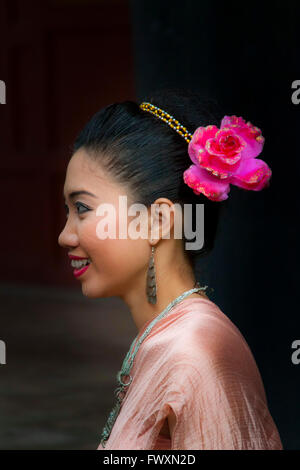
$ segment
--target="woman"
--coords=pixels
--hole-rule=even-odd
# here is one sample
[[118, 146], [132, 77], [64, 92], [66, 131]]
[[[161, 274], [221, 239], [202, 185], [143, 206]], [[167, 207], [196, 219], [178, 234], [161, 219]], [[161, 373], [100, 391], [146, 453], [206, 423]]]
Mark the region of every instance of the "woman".
[[[130, 101], [110, 105], [96, 113], [77, 137], [67, 170], [64, 191], [68, 215], [66, 224], [59, 237], [59, 244], [67, 249], [84, 294], [90, 298], [120, 296], [128, 306], [138, 331], [117, 377], [116, 403], [103, 429], [98, 449], [282, 449], [280, 436], [269, 411], [263, 383], [250, 349], [240, 331], [220, 309], [207, 296], [195, 277], [196, 260], [213, 248], [220, 214], [227, 202], [230, 184], [258, 191], [267, 185], [272, 172], [264, 161], [255, 158], [263, 147], [263, 137], [257, 128], [239, 118], [224, 117], [219, 128], [223, 115], [215, 102], [203, 99], [196, 93], [175, 89], [168, 89], [154, 93], [140, 105]], [[204, 217], [199, 228], [204, 227], [204, 246], [187, 245], [186, 230], [194, 229], [194, 214], [191, 222], [177, 216], [186, 212], [187, 205], [194, 207], [204, 204]], [[146, 210], [146, 217], [140, 220], [141, 236], [118, 236], [125, 225], [137, 229], [135, 213], [127, 208], [137, 203]], [[99, 218], [109, 206], [109, 216], [106, 220], [111, 238], [104, 238], [104, 227]], [[175, 230], [184, 226], [182, 237], [175, 237]], [[196, 228], [199, 233], [198, 213], [196, 209]], [[126, 199], [128, 206], [124, 209], [122, 197]]]

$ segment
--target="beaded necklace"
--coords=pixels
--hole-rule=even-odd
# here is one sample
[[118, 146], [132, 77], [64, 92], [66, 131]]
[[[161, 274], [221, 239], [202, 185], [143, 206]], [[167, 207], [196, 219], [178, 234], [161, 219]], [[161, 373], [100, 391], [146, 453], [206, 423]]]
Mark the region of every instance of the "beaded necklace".
[[[109, 437], [113, 426], [117, 418], [125, 395], [128, 387], [132, 381], [132, 377], [129, 373], [132, 367], [134, 358], [143, 340], [148, 336], [154, 325], [170, 311], [170, 309], [190, 294], [202, 290], [206, 290], [208, 286], [203, 287], [196, 287], [185, 292], [172, 301], [160, 314], [156, 316], [153, 320], [147, 327], [137, 342], [139, 334], [135, 337], [123, 362], [121, 370], [116, 375], [118, 386], [113, 393], [116, 397], [116, 403], [109, 415], [106, 423], [102, 431], [100, 443], [105, 449], [105, 443]], [[123, 376], [129, 376], [129, 382], [123, 383], [121, 378]], [[130, 357], [133, 347], [136, 342], [136, 345], [132, 356]], [[200, 286], [197, 281], [195, 285]]]

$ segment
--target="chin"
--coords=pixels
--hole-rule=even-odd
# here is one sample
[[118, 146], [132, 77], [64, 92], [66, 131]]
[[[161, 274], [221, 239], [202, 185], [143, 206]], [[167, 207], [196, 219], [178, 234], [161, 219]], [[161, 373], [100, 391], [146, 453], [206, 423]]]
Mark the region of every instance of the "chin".
[[103, 292], [100, 291], [99, 288], [97, 289], [90, 288], [87, 284], [86, 286], [84, 282], [82, 285], [82, 291], [83, 295], [89, 298], [99, 298], [104, 297]]

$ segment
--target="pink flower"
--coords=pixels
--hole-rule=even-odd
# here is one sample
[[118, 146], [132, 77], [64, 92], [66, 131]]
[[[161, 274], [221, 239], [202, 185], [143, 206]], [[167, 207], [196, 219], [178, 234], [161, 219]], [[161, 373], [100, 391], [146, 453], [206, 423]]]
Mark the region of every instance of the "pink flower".
[[258, 191], [269, 185], [269, 181], [272, 173], [268, 165], [263, 160], [255, 158], [261, 153], [264, 143], [264, 139], [259, 128], [252, 125], [248, 120], [247, 124], [243, 118], [234, 116], [226, 116], [222, 119], [220, 129], [213, 125], [197, 128], [193, 135], [188, 147], [188, 152], [193, 164], [183, 174], [184, 182], [193, 189], [196, 194], [202, 193], [211, 200], [220, 201], [227, 199], [231, 184], [249, 190]]

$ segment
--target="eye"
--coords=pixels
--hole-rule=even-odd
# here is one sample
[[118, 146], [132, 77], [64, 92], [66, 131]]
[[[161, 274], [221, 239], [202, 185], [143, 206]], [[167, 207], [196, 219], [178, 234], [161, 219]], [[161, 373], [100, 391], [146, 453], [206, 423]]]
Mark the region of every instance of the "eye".
[[[78, 214], [81, 214], [85, 212], [91, 210], [88, 207], [83, 204], [79, 202], [75, 203], [75, 205], [76, 206], [78, 210]], [[83, 210], [83, 212], [80, 212], [79, 209], [82, 208]]]
[[69, 209], [67, 205], [65, 203], [64, 205], [65, 210], [66, 214], [66, 217], [68, 217]]

